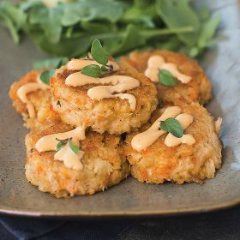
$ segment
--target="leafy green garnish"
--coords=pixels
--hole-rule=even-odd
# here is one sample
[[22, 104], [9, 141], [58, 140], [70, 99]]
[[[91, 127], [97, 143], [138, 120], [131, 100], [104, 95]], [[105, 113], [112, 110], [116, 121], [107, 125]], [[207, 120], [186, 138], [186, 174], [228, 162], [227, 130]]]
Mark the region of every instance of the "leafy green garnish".
[[61, 140], [57, 139], [55, 140], [59, 141], [56, 147], [56, 151], [58, 151], [62, 149], [67, 143], [69, 139]]
[[73, 2], [68, 4], [64, 4], [64, 11], [62, 19], [62, 24], [65, 26], [71, 26], [77, 24], [81, 22], [89, 22], [99, 20], [105, 20], [103, 21], [114, 23], [118, 21], [122, 16], [125, 6], [125, 4], [119, 1], [113, 0], [77, 0]]
[[170, 118], [166, 119], [167, 120], [161, 122], [160, 125], [160, 129], [161, 129], [170, 133], [174, 135], [175, 137], [180, 138], [183, 136], [183, 129], [181, 125], [178, 120], [177, 120], [174, 118]]
[[92, 64], [88, 65], [81, 69], [81, 73], [85, 75], [97, 78], [101, 77], [108, 73], [111, 73], [112, 71], [113, 70], [111, 65], [107, 65], [109, 56], [108, 55], [98, 39], [96, 39], [92, 42], [91, 53], [91, 58], [92, 58], [98, 63], [102, 65]]
[[54, 68], [54, 69], [58, 68], [62, 65], [66, 63], [69, 60], [66, 58], [52, 58], [48, 59], [42, 60], [35, 62], [34, 61], [33, 68], [37, 70], [46, 69], [50, 69]]
[[80, 148], [72, 142], [72, 141], [71, 137], [70, 139], [66, 139], [62, 140], [57, 139], [55, 140], [59, 141], [56, 147], [56, 151], [58, 151], [62, 149], [66, 144], [69, 144], [70, 149], [76, 154], [78, 154], [80, 150]]
[[195, 30], [191, 33], [181, 33], [177, 34], [181, 41], [188, 45], [192, 46], [196, 42], [198, 37], [198, 33], [200, 29], [200, 22], [196, 13], [191, 7], [189, 3], [189, 0], [180, 0], [182, 1], [174, 0], [157, 0], [157, 5], [156, 3], [157, 11], [158, 13], [163, 20], [169, 28], [173, 28], [187, 26], [191, 27]]
[[46, 84], [49, 85], [50, 78], [54, 75], [55, 71], [56, 70], [47, 70], [49, 71], [45, 71], [41, 73], [40, 78], [41, 81]]
[[26, 14], [22, 11], [16, 6], [15, 6], [8, 1], [4, 1], [0, 2], [0, 23], [1, 23], [7, 27], [15, 43], [19, 43], [20, 38], [19, 36], [19, 32], [24, 29], [23, 28], [26, 23]]
[[80, 150], [80, 148], [71, 141], [73, 140], [69, 140], [69, 145], [72, 151], [76, 154], [78, 154]]
[[66, 63], [68, 59], [66, 58], [51, 58], [53, 59], [49, 59], [38, 61], [33, 64], [33, 68], [39, 70], [45, 69], [49, 69], [51, 70], [46, 70], [41, 73], [40, 75], [40, 79], [43, 83], [48, 84], [50, 79], [54, 74], [55, 72], [54, 68], [55, 69]]
[[[189, 55], [193, 56], [197, 56], [214, 43], [214, 36], [219, 23], [219, 17], [211, 17], [208, 11], [200, 12], [194, 9], [188, 0], [136, 0], [132, 1], [116, 0], [79, 0], [69, 1], [66, 3], [62, 2], [51, 8], [46, 7], [41, 0], [30, 0], [20, 1], [15, 5], [6, 0], [0, 2], [0, 22], [8, 28], [15, 42], [19, 42], [21, 33], [27, 34], [37, 46], [46, 52], [53, 56], [74, 57], [80, 57], [84, 55], [89, 51], [91, 42], [95, 39], [99, 39], [104, 46], [108, 55], [118, 56], [126, 53], [134, 49], [155, 48], [159, 47], [171, 50], [183, 51]], [[106, 55], [102, 52], [99, 56], [98, 52], [95, 56], [103, 65], [106, 64]], [[96, 47], [100, 43], [96, 40]]]
[[94, 60], [95, 60], [99, 63], [103, 65], [106, 65], [108, 61], [108, 57], [109, 57], [105, 50], [102, 46], [99, 40], [97, 39], [96, 39], [92, 42], [91, 53], [91, 54]]
[[85, 75], [90, 76], [96, 78], [100, 77], [101, 75], [101, 70], [100, 66], [95, 64], [90, 64], [92, 65], [85, 66], [82, 70], [81, 68], [81, 73]]
[[169, 87], [172, 87], [176, 85], [177, 84], [177, 80], [176, 79], [168, 70], [162, 69], [161, 71], [160, 69], [158, 75], [159, 81], [162, 85]]

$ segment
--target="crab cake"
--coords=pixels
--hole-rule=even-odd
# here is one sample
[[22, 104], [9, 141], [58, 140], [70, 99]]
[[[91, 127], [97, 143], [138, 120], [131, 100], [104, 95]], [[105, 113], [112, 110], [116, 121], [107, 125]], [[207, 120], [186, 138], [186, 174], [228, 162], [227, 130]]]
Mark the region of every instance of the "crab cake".
[[[211, 99], [212, 95], [212, 88], [211, 84], [203, 70], [196, 61], [182, 54], [176, 53], [170, 51], [160, 50], [152, 50], [154, 51], [138, 52], [132, 52], [128, 58], [124, 57], [120, 60], [123, 62], [126, 62], [130, 64], [135, 67], [139, 71], [145, 73], [152, 81], [156, 82], [157, 87], [158, 91], [158, 98], [165, 103], [173, 104], [177, 104], [183, 101], [192, 102], [192, 101], [199, 102], [203, 104], [207, 103]], [[163, 69], [169, 70], [170, 69], [175, 72], [177, 71], [178, 75], [173, 76], [179, 80], [177, 76], [182, 77], [182, 81], [177, 81], [177, 84], [174, 86], [164, 86], [158, 79], [158, 75], [159, 69], [151, 67], [155, 65], [158, 68], [158, 62], [162, 62], [167, 64], [167, 67], [162, 65]]]
[[[71, 130], [69, 126], [62, 124], [49, 127], [42, 127], [37, 130], [35, 130], [26, 136], [27, 159], [26, 168], [25, 166], [27, 180], [32, 184], [39, 187], [39, 191], [48, 192], [59, 198], [62, 197], [71, 197], [77, 195], [83, 195], [92, 194], [117, 184], [128, 176], [130, 171], [129, 165], [122, 150], [122, 143], [120, 137], [106, 134], [101, 135], [93, 132], [89, 132], [86, 134], [86, 138], [79, 143], [79, 147], [84, 153], [81, 160], [81, 167], [67, 166], [65, 162], [57, 160], [54, 160], [55, 151], [40, 152], [36, 150], [37, 143], [42, 137], [65, 132]], [[70, 155], [68, 155], [68, 161]], [[61, 151], [60, 149], [57, 153]]]
[[[219, 125], [215, 126], [215, 122], [206, 109], [201, 106], [197, 103], [192, 103], [187, 105], [168, 107], [163, 110], [157, 110], [153, 115], [152, 122], [141, 129], [140, 134], [136, 132], [128, 135], [125, 146], [125, 153], [131, 166], [131, 174], [141, 182], [153, 183], [160, 184], [166, 181], [171, 181], [180, 184], [187, 182], [195, 182], [200, 183], [205, 179], [214, 177], [216, 170], [220, 168], [221, 164], [221, 143], [218, 137]], [[183, 137], [177, 138], [171, 134], [159, 129], [160, 123], [170, 117], [168, 110], [175, 111], [174, 115], [179, 121], [185, 131]], [[145, 148], [141, 145], [145, 142]], [[182, 121], [185, 117], [185, 123]], [[155, 140], [150, 142], [150, 140]]]
[[[95, 78], [84, 75], [80, 73], [80, 69], [73, 70], [68, 67], [70, 63], [78, 61], [84, 61], [84, 59], [73, 59], [65, 66], [59, 69], [51, 80], [52, 103], [54, 110], [60, 114], [62, 121], [73, 126], [85, 125], [100, 133], [107, 132], [111, 134], [119, 134], [130, 131], [141, 126], [148, 121], [152, 113], [156, 108], [158, 101], [156, 88], [152, 82], [142, 74], [129, 65], [124, 63], [111, 75], [101, 78]], [[80, 86], [74, 83], [73, 80], [70, 86], [70, 79], [80, 81]]]
[[[31, 71], [12, 84], [9, 91], [9, 95], [13, 103], [13, 105], [17, 112], [21, 114], [26, 122], [26, 126], [29, 128], [35, 127], [39, 124], [48, 124], [51, 122], [56, 122], [61, 120], [56, 113], [52, 110], [51, 103], [50, 91], [47, 86], [43, 86], [37, 81], [39, 74], [37, 71]], [[22, 101], [19, 96], [19, 89], [26, 87], [27, 86], [32, 87], [32, 91], [28, 92], [24, 100], [28, 100], [31, 105], [32, 109], [30, 109], [32, 116], [30, 116], [27, 106], [27, 104]], [[38, 83], [40, 86], [38, 88]]]

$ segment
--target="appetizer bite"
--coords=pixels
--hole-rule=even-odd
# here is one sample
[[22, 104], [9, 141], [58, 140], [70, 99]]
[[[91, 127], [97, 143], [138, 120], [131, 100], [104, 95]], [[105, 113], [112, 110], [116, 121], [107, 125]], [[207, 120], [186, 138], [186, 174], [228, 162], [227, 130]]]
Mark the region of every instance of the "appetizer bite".
[[102, 191], [111, 186], [117, 184], [128, 176], [130, 171], [129, 165], [122, 150], [122, 144], [120, 136], [116, 136], [107, 134], [100, 134], [92, 132], [87, 132], [85, 137], [85, 130], [80, 127], [74, 129], [62, 123], [49, 127], [47, 126], [33, 130], [26, 137], [27, 158], [26, 169], [26, 176], [28, 181], [32, 184], [38, 187], [40, 191], [52, 193], [55, 197], [71, 197], [77, 195], [95, 194], [95, 192]]
[[176, 104], [180, 103], [184, 101], [189, 103], [193, 101], [203, 104], [207, 103], [211, 99], [212, 95], [212, 89], [211, 84], [204, 72], [197, 62], [181, 54], [173, 52], [162, 50], [152, 50], [154, 51], [136, 52], [138, 51], [133, 52], [127, 57], [123, 57], [120, 62], [126, 62], [130, 64], [134, 67], [139, 71], [145, 74], [149, 79], [156, 84], [158, 92], [158, 98], [166, 104]]
[[46, 82], [44, 83], [40, 78], [40, 73], [37, 71], [31, 71], [26, 74], [17, 81], [10, 86], [9, 95], [13, 103], [13, 107], [15, 108], [17, 112], [21, 114], [26, 123], [26, 127], [31, 128], [36, 127], [40, 124], [47, 124], [54, 123], [60, 120], [59, 116], [52, 110], [51, 102], [50, 100], [51, 98], [49, 86]]
[[119, 65], [112, 59], [111, 60], [97, 39], [92, 43], [91, 53], [88, 57], [80, 59], [72, 59], [64, 66], [57, 70], [51, 81], [52, 104], [55, 111], [59, 113], [62, 121], [73, 126], [89, 126], [95, 131], [100, 133], [107, 132], [111, 134], [120, 134], [125, 132], [129, 132], [133, 129], [140, 127], [147, 122], [152, 113], [156, 108], [158, 102], [156, 89], [153, 83], [142, 74], [137, 71], [127, 63], [123, 63]]
[[131, 174], [141, 182], [153, 183], [160, 184], [166, 181], [171, 181], [180, 184], [187, 182], [201, 182], [207, 178], [213, 178], [217, 169], [221, 167], [221, 143], [218, 137], [221, 122], [218, 120], [216, 124], [206, 109], [201, 106], [197, 103], [192, 103], [188, 105], [184, 104], [177, 106], [170, 106], [159, 109], [154, 113], [150, 124], [145, 125], [140, 131], [130, 134], [127, 138], [125, 148], [125, 153], [131, 165]]
[[[199, 104], [208, 102], [211, 97], [211, 85], [200, 66], [194, 61], [180, 54], [166, 51], [135, 52], [131, 54], [129, 58], [122, 58], [119, 64], [106, 53], [99, 40], [93, 40], [91, 52], [87, 57], [79, 59], [72, 59], [64, 63], [59, 60], [53, 68], [30, 72], [12, 85], [9, 93], [16, 111], [22, 114], [27, 126], [31, 131], [26, 137], [25, 142], [27, 151], [26, 174], [27, 180], [41, 191], [50, 193], [57, 197], [71, 197], [77, 195], [94, 194], [120, 182], [127, 177], [130, 173], [141, 182], [160, 184], [168, 180], [179, 184], [186, 182], [201, 182], [208, 178], [213, 178], [217, 169], [221, 167], [221, 143], [218, 136], [221, 126], [221, 118], [215, 122], [206, 109]], [[163, 105], [157, 109], [158, 99]]]

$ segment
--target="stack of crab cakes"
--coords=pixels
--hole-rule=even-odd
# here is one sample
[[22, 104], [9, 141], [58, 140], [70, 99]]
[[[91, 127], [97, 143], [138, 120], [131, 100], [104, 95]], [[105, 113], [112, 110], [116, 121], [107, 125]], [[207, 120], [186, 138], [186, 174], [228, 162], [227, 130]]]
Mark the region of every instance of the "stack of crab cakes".
[[[25, 167], [27, 180], [41, 191], [50, 193], [57, 197], [70, 197], [76, 195], [94, 194], [120, 182], [130, 174], [130, 166], [124, 152], [124, 138], [121, 134], [136, 130], [148, 121], [158, 102], [156, 89], [149, 79], [129, 65], [124, 63], [119, 65], [112, 60], [107, 64], [111, 71], [99, 79], [82, 74], [84, 81], [105, 81], [101, 86], [105, 95], [106, 91], [113, 96], [94, 99], [88, 96], [89, 90], [95, 87], [100, 87], [98, 83], [84, 84], [80, 86], [73, 86], [66, 83], [67, 79], [81, 72], [82, 67], [98, 63], [92, 59], [73, 59], [55, 71], [55, 74], [51, 77], [49, 85], [39, 81], [42, 72], [30, 72], [12, 85], [9, 92], [10, 97], [17, 112], [21, 113], [30, 132], [26, 137], [25, 141], [27, 153], [27, 158]], [[114, 90], [109, 89], [114, 86]]]
[[209, 102], [211, 95], [211, 85], [204, 72], [196, 62], [182, 55], [167, 51], [133, 52], [130, 56], [122, 57], [119, 63], [105, 54], [100, 43], [95, 41], [99, 49], [92, 47], [91, 56], [79, 59], [72, 59], [64, 65], [55, 70], [53, 75], [49, 77], [49, 84], [41, 80], [41, 72], [33, 71], [25, 75], [11, 86], [9, 93], [16, 111], [22, 115], [26, 125], [30, 130], [25, 139], [27, 158], [25, 167], [27, 180], [41, 191], [50, 193], [57, 197], [70, 197], [78, 195], [94, 194], [118, 183], [127, 178], [129, 174], [141, 182], [154, 183], [160, 184], [166, 181], [171, 181], [180, 184], [187, 182], [201, 182], [207, 178], [213, 178], [216, 170], [221, 167], [221, 143], [218, 136], [221, 120], [215, 122], [211, 116], [201, 104]]

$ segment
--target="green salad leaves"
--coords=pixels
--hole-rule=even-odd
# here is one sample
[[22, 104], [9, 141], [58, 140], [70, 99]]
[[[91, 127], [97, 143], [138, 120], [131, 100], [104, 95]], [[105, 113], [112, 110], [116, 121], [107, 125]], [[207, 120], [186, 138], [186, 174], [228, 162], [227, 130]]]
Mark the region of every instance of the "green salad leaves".
[[[44, 5], [43, 1], [39, 0], [25, 0], [15, 5], [7, 1], [0, 1], [0, 22], [9, 29], [11, 35], [15, 43], [19, 42], [23, 34], [29, 36], [36, 45], [51, 56], [64, 57], [79, 57], [85, 55], [89, 51], [91, 42], [95, 39], [99, 39], [104, 45], [108, 54], [118, 56], [126, 53], [134, 49], [157, 48], [163, 48], [180, 51], [184, 52], [194, 57], [199, 55], [207, 48], [213, 44], [215, 33], [220, 21], [219, 16], [212, 17], [206, 9], [203, 14], [195, 9], [190, 0], [84, 0], [78, 0], [60, 1], [55, 6], [50, 8]], [[101, 57], [104, 61], [105, 52], [102, 52]]]

